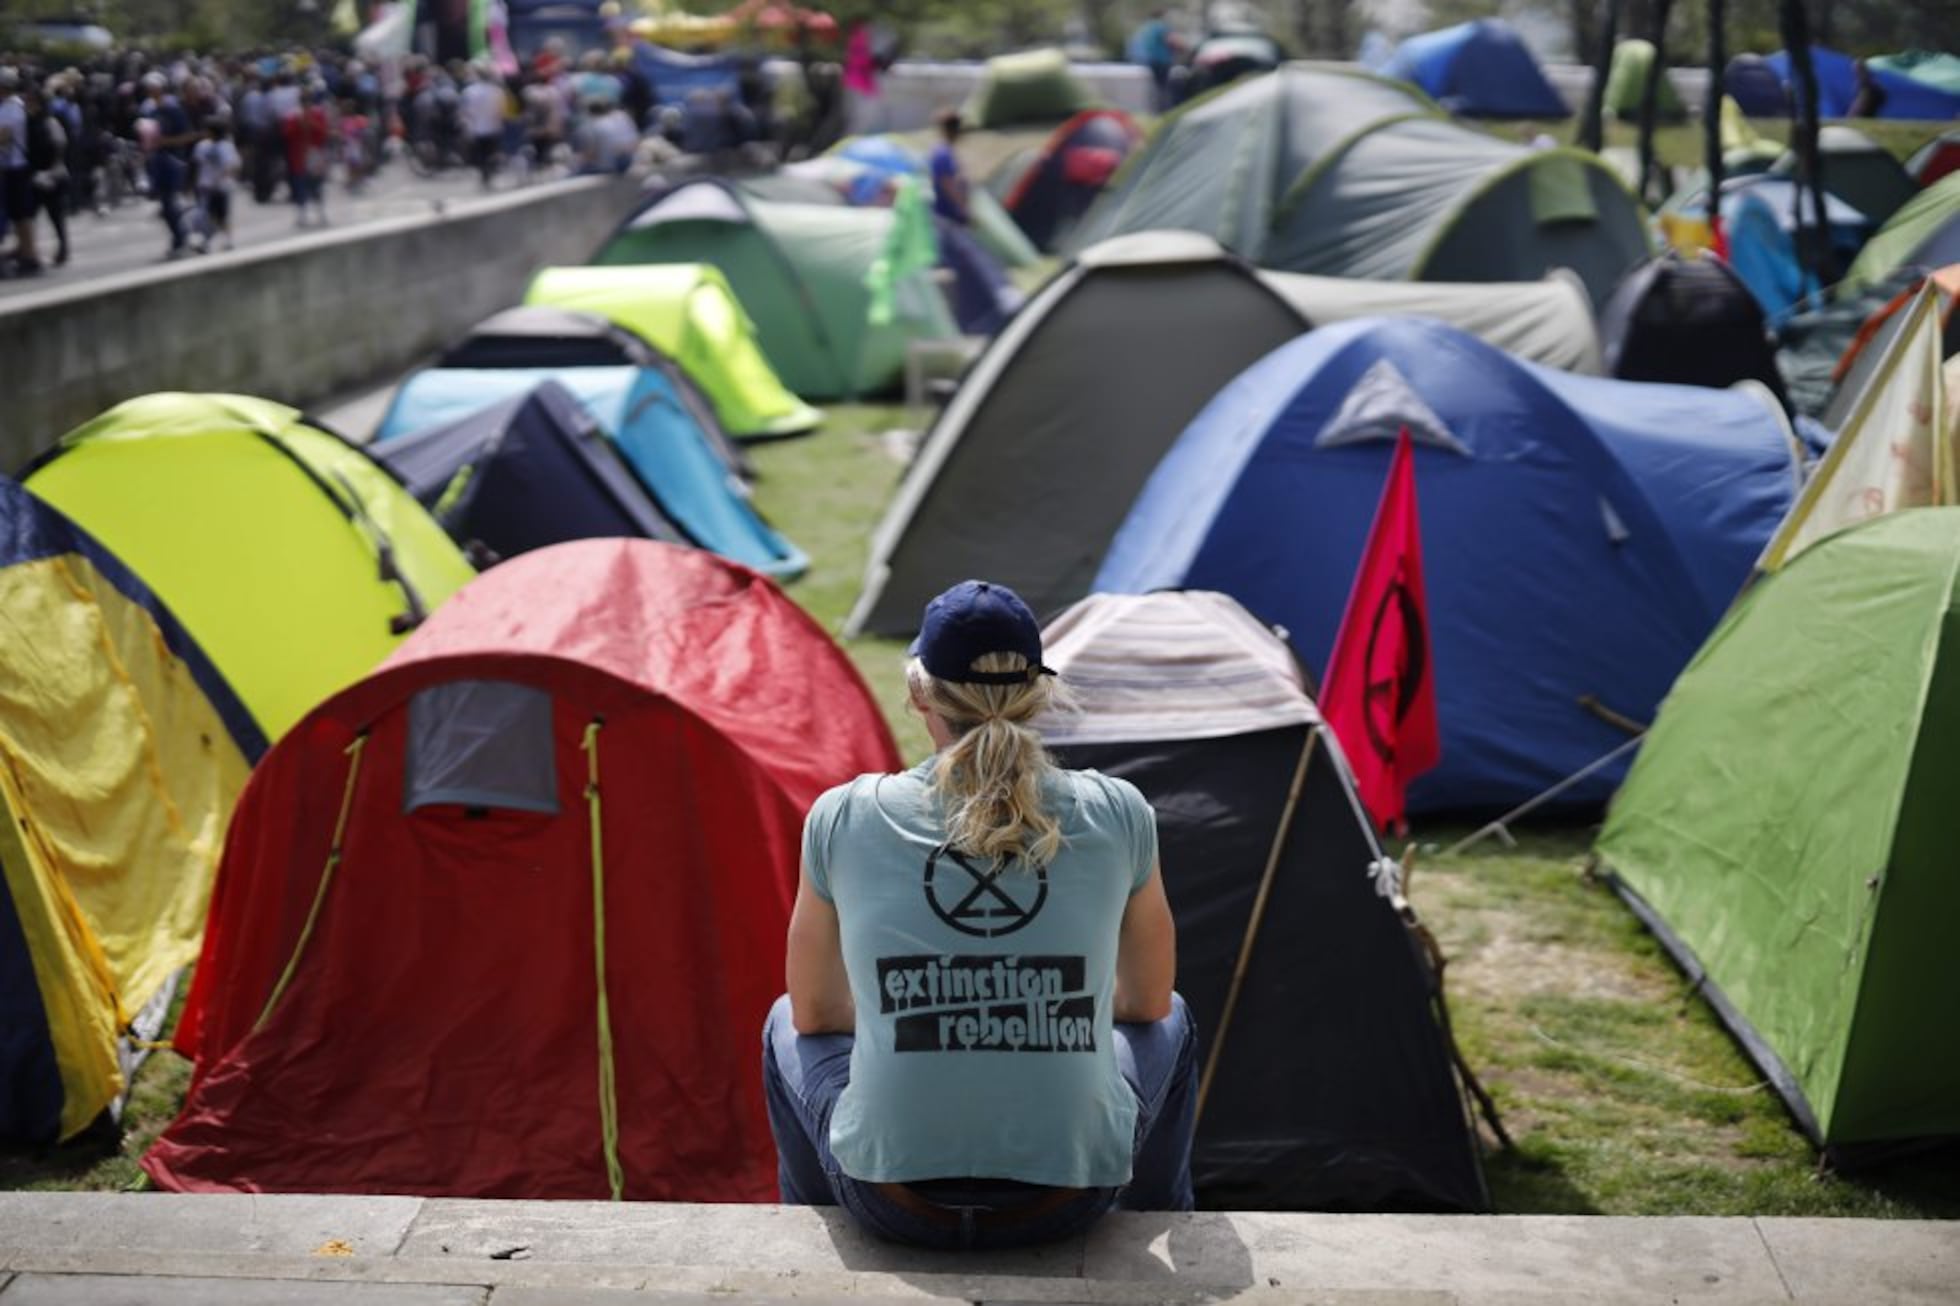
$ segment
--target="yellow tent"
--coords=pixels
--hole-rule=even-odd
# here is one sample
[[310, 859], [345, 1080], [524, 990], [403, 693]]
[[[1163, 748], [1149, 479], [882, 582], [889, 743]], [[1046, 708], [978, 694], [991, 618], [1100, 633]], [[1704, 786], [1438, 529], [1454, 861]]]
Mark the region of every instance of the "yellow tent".
[[128, 401], [69, 434], [26, 478], [31, 489], [77, 521], [144, 576], [197, 639], [270, 737], [279, 737], [318, 701], [374, 670], [407, 632], [474, 574], [453, 542], [389, 474], [353, 445], [304, 421], [295, 410], [262, 400], [226, 395], [159, 394]]
[[0, 480], [0, 830], [0, 1138], [30, 1142], [70, 1138], [94, 1119], [126, 1089], [119, 1040], [131, 1021], [196, 954], [226, 822], [265, 737], [197, 646], [142, 582], [102, 546], [12, 481]]

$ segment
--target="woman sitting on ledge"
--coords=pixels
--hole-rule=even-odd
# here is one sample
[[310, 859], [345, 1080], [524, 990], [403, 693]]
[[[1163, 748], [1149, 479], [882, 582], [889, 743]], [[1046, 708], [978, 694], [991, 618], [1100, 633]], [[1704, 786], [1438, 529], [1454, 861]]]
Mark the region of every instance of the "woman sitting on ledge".
[[765, 1084], [785, 1203], [841, 1205], [874, 1234], [895, 1241], [949, 1249], [1026, 1245], [1080, 1233], [1110, 1208], [1190, 1210], [1195, 1038], [1183, 1001], [1174, 993], [1174, 927], [1160, 876], [1153, 810], [1127, 781], [1055, 767], [1030, 724], [1057, 694], [1033, 614], [1010, 589], [969, 580], [930, 602], [906, 672], [911, 707], [922, 715], [938, 751], [906, 774], [863, 776], [820, 797], [805, 823], [802, 881], [788, 934], [787, 985], [764, 1029]]

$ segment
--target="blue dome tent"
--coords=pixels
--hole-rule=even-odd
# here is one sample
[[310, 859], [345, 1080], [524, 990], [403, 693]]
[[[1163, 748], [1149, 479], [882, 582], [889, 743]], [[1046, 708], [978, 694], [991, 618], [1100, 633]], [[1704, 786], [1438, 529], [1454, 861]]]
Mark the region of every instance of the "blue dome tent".
[[[1611, 751], [1629, 737], [1610, 714], [1645, 722], [1740, 588], [1797, 488], [1798, 454], [1771, 396], [1580, 377], [1528, 364], [1456, 330], [1425, 319], [1362, 319], [1319, 329], [1277, 349], [1226, 386], [1187, 428], [1140, 495], [1106, 555], [1094, 588], [1119, 593], [1178, 587], [1219, 589], [1286, 630], [1311, 665], [1325, 666], [1400, 429], [1414, 436], [1432, 653], [1443, 746], [1440, 764], [1410, 790], [1411, 810], [1503, 807], [1531, 798]], [[1624, 774], [1624, 766], [1597, 772], [1564, 795], [1576, 805], [1603, 802]]]
[[722, 464], [667, 377], [654, 370], [630, 367], [584, 367], [576, 368], [434, 368], [415, 374], [401, 387], [376, 433], [377, 455], [387, 458], [387, 441], [465, 417], [552, 380], [569, 390], [607, 433], [662, 512], [694, 544], [779, 578], [799, 575], [807, 568], [808, 558], [755, 513], [737, 476]]
[[[1876, 116], [1880, 118], [1939, 121], [1960, 117], [1960, 96], [1909, 76], [1872, 65], [1868, 72], [1884, 98]], [[1818, 85], [1818, 116], [1824, 118], [1848, 118], [1859, 88], [1854, 58], [1849, 55], [1820, 46], [1811, 46], [1811, 57]], [[1789, 52], [1779, 50], [1764, 61], [1788, 88], [1794, 82]]]
[[1408, 38], [1400, 44], [1381, 71], [1386, 76], [1414, 83], [1449, 111], [1469, 117], [1508, 118], [1564, 118], [1570, 111], [1515, 30], [1502, 20], [1480, 19]]

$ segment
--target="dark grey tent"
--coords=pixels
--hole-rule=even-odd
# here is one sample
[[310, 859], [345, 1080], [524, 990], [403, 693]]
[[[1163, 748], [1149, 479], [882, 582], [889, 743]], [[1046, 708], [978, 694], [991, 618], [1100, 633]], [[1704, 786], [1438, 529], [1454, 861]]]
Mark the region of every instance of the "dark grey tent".
[[893, 635], [913, 630], [926, 601], [949, 585], [976, 574], [1015, 587], [1037, 612], [1052, 612], [1086, 594], [1106, 546], [1158, 460], [1201, 407], [1244, 367], [1307, 327], [1303, 317], [1249, 268], [1208, 241], [1173, 232], [1115, 240], [1084, 254], [1021, 309], [969, 370], [956, 395], [934, 422], [873, 540], [865, 587], [847, 628]]
[[1713, 258], [1685, 258], [1671, 252], [1639, 266], [1626, 276], [1600, 313], [1600, 323], [1609, 374], [1623, 380], [1662, 382], [1722, 388], [1747, 380], [1764, 384], [1786, 409], [1790, 407], [1760, 304], [1724, 261]]
[[1262, 267], [1330, 276], [1432, 281], [1532, 281], [1561, 266], [1576, 272], [1597, 302], [1650, 248], [1637, 203], [1610, 168], [1595, 155], [1571, 149], [1533, 149], [1448, 119], [1414, 88], [1368, 75], [1289, 64], [1270, 74], [1243, 79], [1166, 117], [1087, 213], [1073, 239], [1080, 245], [1139, 230], [1169, 227], [1201, 232]]
[[[1473, 1133], [1455, 1075], [1436, 971], [1400, 895], [1399, 872], [1384, 856], [1357, 801], [1346, 764], [1322, 722], [1288, 645], [1224, 594], [1161, 591], [1141, 596], [1094, 595], [1069, 610], [1046, 630], [1045, 656], [1075, 692], [1082, 711], [1045, 717], [1038, 725], [1064, 765], [1098, 769], [1135, 783], [1157, 811], [1163, 879], [1178, 923], [1178, 982], [1199, 1030], [1201, 1067], [1218, 1054], [1196, 1131], [1192, 1172], [1202, 1204], [1226, 1209], [1481, 1210], [1489, 1206]], [[1223, 1020], [1231, 977], [1251, 930], [1249, 961], [1229, 1026]], [[1255, 929], [1253, 907], [1270, 869], [1271, 889]]]
[[561, 385], [549, 381], [454, 421], [379, 443], [373, 451], [460, 545], [502, 558], [571, 539], [638, 536], [676, 543], [690, 543], [614, 450], [609, 439], [580, 402]]
[[436, 362], [440, 368], [566, 368], [632, 366], [657, 371], [669, 381], [682, 406], [702, 429], [720, 460], [744, 479], [753, 479], [753, 468], [745, 452], [727, 435], [711, 402], [680, 365], [644, 338], [600, 315], [551, 306], [527, 305], [504, 310], [481, 322]]
[[[1921, 189], [1897, 158], [1858, 129], [1838, 123], [1822, 126], [1818, 139], [1822, 179], [1825, 190], [1867, 216], [1874, 228], [1880, 227]], [[1770, 168], [1775, 175], [1793, 176], [1798, 166], [1794, 152], [1786, 151]]]

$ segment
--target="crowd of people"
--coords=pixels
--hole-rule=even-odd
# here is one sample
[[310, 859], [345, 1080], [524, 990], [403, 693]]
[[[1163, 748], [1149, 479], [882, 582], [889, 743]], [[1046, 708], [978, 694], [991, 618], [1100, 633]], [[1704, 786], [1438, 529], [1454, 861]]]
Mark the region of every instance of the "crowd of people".
[[622, 173], [648, 152], [721, 152], [766, 138], [777, 111], [763, 82], [683, 111], [659, 109], [652, 85], [624, 49], [572, 55], [551, 43], [507, 74], [486, 61], [441, 63], [419, 57], [371, 62], [333, 50], [160, 57], [126, 51], [79, 63], [0, 55], [0, 276], [31, 276], [69, 262], [73, 219], [131, 203], [152, 204], [166, 232], [166, 259], [229, 246], [235, 194], [259, 204], [288, 203], [299, 227], [326, 225], [332, 188], [358, 194], [383, 167], [404, 167], [421, 174], [468, 166], [488, 189], [503, 174], [522, 180], [559, 173]]

